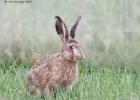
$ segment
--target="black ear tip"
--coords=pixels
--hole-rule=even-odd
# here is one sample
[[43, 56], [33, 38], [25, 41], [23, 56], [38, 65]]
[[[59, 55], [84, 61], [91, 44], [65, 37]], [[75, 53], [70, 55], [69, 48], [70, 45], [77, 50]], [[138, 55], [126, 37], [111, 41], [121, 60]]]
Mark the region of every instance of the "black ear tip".
[[55, 16], [56, 19], [62, 19], [58, 16]]
[[61, 18], [59, 16], [55, 16], [54, 18]]
[[57, 16], [55, 16], [56, 19], [62, 22], [62, 21], [61, 17]]
[[78, 19], [81, 19], [81, 16], [78, 16]]

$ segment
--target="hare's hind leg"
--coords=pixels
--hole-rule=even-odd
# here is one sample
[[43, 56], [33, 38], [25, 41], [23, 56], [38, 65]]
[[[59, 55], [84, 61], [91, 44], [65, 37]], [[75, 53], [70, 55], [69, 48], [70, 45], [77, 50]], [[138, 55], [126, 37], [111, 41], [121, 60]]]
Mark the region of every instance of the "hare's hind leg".
[[56, 88], [53, 88], [52, 93], [53, 96], [56, 100], [57, 95], [57, 91], [58, 92]]
[[72, 89], [73, 83], [63, 83], [62, 86], [65, 92], [66, 91], [70, 91]]
[[31, 95], [37, 95], [37, 90], [35, 86], [30, 86], [29, 85], [28, 90]]
[[55, 100], [56, 98], [56, 91], [55, 93], [53, 87], [52, 89], [46, 88], [42, 90], [41, 98], [44, 100], [45, 100], [45, 98], [52, 100]]

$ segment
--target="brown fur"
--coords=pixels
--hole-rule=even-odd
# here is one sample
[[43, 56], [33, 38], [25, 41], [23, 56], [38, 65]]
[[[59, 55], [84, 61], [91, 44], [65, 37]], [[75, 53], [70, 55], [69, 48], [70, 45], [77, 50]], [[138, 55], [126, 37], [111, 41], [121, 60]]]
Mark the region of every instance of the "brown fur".
[[30, 92], [33, 93], [37, 93], [38, 89], [41, 93], [42, 92], [46, 89], [50, 90], [47, 92], [51, 92], [52, 89], [58, 85], [60, 85], [67, 89], [72, 85], [77, 78], [78, 76], [78, 68], [75, 61], [71, 61], [67, 60], [66, 59], [62, 57], [60, 53], [55, 53], [57, 54], [53, 54], [47, 57], [45, 57], [41, 59], [33, 66], [29, 72], [28, 83]]
[[[33, 65], [29, 72], [28, 77], [28, 87], [31, 94], [38, 94], [38, 93], [42, 95], [43, 94], [49, 94], [52, 92], [54, 91], [52, 90], [58, 86], [61, 86], [65, 88], [66, 90], [70, 88], [78, 77], [78, 70], [77, 61], [83, 59], [84, 55], [80, 47], [80, 45], [74, 38], [69, 35], [68, 40], [63, 34], [59, 33], [60, 36], [61, 34], [63, 39], [62, 42], [63, 43], [61, 51], [59, 52], [40, 59]], [[62, 25], [59, 25], [57, 28], [61, 28], [63, 27], [58, 27]], [[69, 33], [64, 33], [67, 34]], [[73, 34], [75, 34], [74, 32]]]

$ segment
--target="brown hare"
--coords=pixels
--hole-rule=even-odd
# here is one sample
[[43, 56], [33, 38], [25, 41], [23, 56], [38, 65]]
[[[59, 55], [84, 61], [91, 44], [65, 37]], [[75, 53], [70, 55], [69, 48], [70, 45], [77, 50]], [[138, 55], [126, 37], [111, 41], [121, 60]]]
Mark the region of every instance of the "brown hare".
[[61, 50], [57, 53], [55, 53], [46, 57], [44, 57], [37, 61], [32, 67], [29, 72], [28, 77], [28, 87], [31, 94], [38, 94], [43, 95], [47, 94], [54, 93], [53, 91], [57, 86], [61, 86], [65, 88], [66, 90], [70, 88], [72, 88], [71, 87], [77, 78], [78, 76], [78, 70], [77, 61], [78, 61], [84, 58], [84, 54], [79, 43], [75, 39], [75, 31], [79, 22], [81, 18], [79, 16], [75, 23], [72, 27], [70, 33], [68, 30], [65, 24], [59, 16], [55, 16], [56, 20], [55, 27], [58, 34], [61, 38], [62, 44]]

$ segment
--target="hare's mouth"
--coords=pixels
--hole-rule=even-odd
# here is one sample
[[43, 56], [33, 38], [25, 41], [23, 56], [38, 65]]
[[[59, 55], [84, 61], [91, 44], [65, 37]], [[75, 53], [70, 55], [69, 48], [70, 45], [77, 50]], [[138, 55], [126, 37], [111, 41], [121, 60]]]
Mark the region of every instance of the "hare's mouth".
[[65, 57], [66, 60], [73, 61], [74, 59], [70, 57]]
[[82, 57], [76, 57], [75, 56], [74, 61], [79, 61], [83, 59]]
[[72, 61], [76, 62], [77, 60], [72, 57], [65, 57], [64, 56], [65, 60]]
[[74, 61], [79, 61], [83, 59], [84, 59], [85, 56], [83, 55], [79, 55], [81, 56], [76, 56], [74, 57]]
[[84, 56], [76, 56], [72, 57], [63, 57], [67, 60], [76, 62], [81, 60], [84, 59]]
[[68, 60], [77, 62], [78, 61], [83, 59], [80, 57], [71, 57], [73, 58], [68, 58]]

